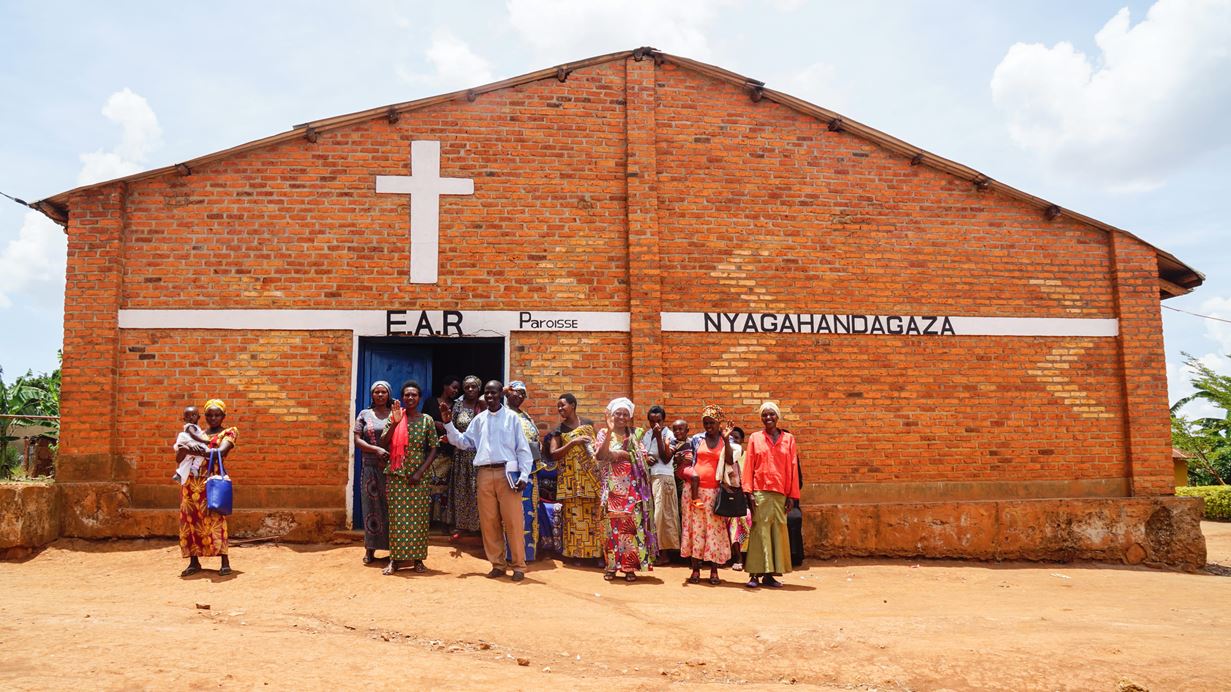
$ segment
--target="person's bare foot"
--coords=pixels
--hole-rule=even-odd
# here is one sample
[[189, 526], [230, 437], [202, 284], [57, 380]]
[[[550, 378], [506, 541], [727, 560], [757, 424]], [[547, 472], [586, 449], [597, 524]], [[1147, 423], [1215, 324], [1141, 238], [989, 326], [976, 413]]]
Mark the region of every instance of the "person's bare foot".
[[382, 571], [382, 575], [391, 575], [395, 573], [398, 569], [397, 562], [391, 558], [388, 564]]

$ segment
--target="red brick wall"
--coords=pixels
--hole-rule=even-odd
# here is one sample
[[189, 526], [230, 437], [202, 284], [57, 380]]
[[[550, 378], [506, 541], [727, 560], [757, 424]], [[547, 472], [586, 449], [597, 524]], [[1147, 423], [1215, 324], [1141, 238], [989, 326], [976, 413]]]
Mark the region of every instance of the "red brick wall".
[[568, 391], [578, 398], [578, 412], [581, 417], [600, 422], [604, 420], [604, 408], [615, 397], [628, 396], [630, 379], [628, 361], [630, 336], [626, 333], [590, 333], [560, 334], [523, 332], [513, 335], [510, 351], [510, 378], [526, 381], [530, 396], [524, 407], [544, 432], [556, 426], [560, 421], [556, 406], [558, 396]]
[[665, 252], [679, 268], [663, 277], [663, 290], [678, 311], [703, 311], [745, 305], [744, 310], [830, 310], [839, 312], [945, 314], [1048, 317], [1113, 317], [1114, 307], [1107, 233], [1069, 221], [1048, 222], [1038, 209], [993, 193], [977, 193], [972, 184], [925, 166], [911, 166], [909, 160], [849, 134], [831, 132], [818, 120], [769, 101], [751, 102], [746, 91], [668, 64], [659, 68], [658, 161], [660, 232]]
[[[342, 502], [352, 375], [350, 333], [125, 330], [116, 338], [115, 309], [187, 308], [567, 310], [630, 311], [630, 334], [515, 334], [510, 345], [510, 373], [531, 386], [530, 411], [544, 428], [555, 425], [554, 397], [567, 390], [582, 398], [582, 415], [598, 419], [608, 399], [630, 393], [643, 411], [659, 399], [698, 429], [700, 404], [720, 402], [751, 432], [760, 400], [778, 399], [799, 441], [816, 498], [870, 484], [920, 500], [955, 489], [970, 496], [1012, 496], [1026, 483], [1037, 493], [1107, 494], [1164, 492], [1165, 389], [1153, 250], [1069, 220], [1047, 221], [1040, 210], [938, 172], [768, 101], [753, 104], [745, 91], [677, 67], [632, 59], [574, 71], [564, 84], [552, 79], [406, 113], [394, 125], [382, 119], [238, 155], [194, 170], [78, 195], [72, 203], [65, 340], [65, 437], [61, 458], [123, 459], [106, 477], [134, 476], [140, 501], [166, 504], [170, 441], [183, 403], [214, 395], [227, 399], [242, 436], [233, 464], [276, 507], [280, 485], [304, 489], [297, 502]], [[665, 334], [658, 331], [658, 310], [944, 314], [1019, 317], [1115, 317], [1121, 310], [1123, 338], [821, 336]], [[441, 199], [441, 283], [434, 287], [408, 285], [408, 198], [375, 193], [375, 175], [407, 175], [411, 140], [441, 140], [443, 176], [474, 178], [475, 194]], [[114, 427], [82, 420], [115, 405]]]
[[115, 419], [119, 427], [124, 460], [135, 468], [135, 485], [163, 487], [137, 492], [139, 502], [152, 495], [161, 506], [175, 499], [169, 480], [174, 470], [174, 454], [169, 449], [181, 427], [182, 407], [203, 404], [208, 398], [220, 398], [228, 405], [226, 425], [239, 427], [238, 441], [227, 468], [243, 481], [242, 505], [254, 504], [264, 491], [261, 486], [345, 486], [348, 478], [348, 442], [352, 338], [348, 331], [289, 331], [163, 330], [129, 329], [121, 331], [119, 393]]
[[[1070, 221], [1047, 221], [1039, 210], [931, 169], [770, 101], [752, 102], [745, 90], [666, 64], [658, 77], [658, 208], [663, 252], [673, 260], [661, 283], [667, 310], [938, 314], [1022, 317], [1114, 317], [1116, 301], [1108, 234]], [[924, 500], [935, 490], [924, 483], [991, 483], [982, 490], [964, 490], [966, 496], [1009, 493], [1014, 482], [1124, 479], [1129, 471], [1124, 435], [1124, 405], [1115, 338], [760, 336], [672, 334], [664, 339], [666, 400], [697, 427], [700, 404], [711, 401], [725, 405], [748, 431], [761, 427], [755, 409], [765, 399], [779, 400], [787, 425], [799, 434], [807, 480], [818, 484], [915, 483]], [[1107, 492], [1124, 484], [1069, 485], [1068, 492]], [[835, 499], [848, 492], [834, 485]]]
[[127, 469], [117, 468], [115, 428], [107, 421], [107, 414], [115, 400], [117, 365], [118, 311], [124, 258], [122, 232], [125, 221], [125, 188], [120, 184], [77, 195], [73, 198], [71, 223], [67, 231], [67, 251], [61, 399], [61, 434], [57, 457], [57, 477], [62, 481], [84, 481], [108, 479], [125, 474]]
[[808, 483], [1000, 482], [1125, 478], [1126, 468], [1115, 340], [1002, 337], [922, 337], [672, 334], [667, 337], [667, 407], [671, 417], [685, 417], [698, 432], [700, 407], [717, 402], [748, 433], [761, 428], [757, 410], [761, 401], [776, 400], [783, 409], [782, 425], [797, 434]]
[[[184, 308], [183, 291], [167, 287], [186, 271], [196, 277], [190, 296], [197, 304], [224, 301], [229, 308], [383, 308], [405, 303], [424, 308], [451, 308], [463, 301], [472, 309], [547, 308], [557, 304], [611, 306], [603, 309], [622, 310], [627, 307], [624, 184], [624, 65], [618, 62], [574, 72], [565, 85], [549, 80], [403, 114], [396, 125], [380, 118], [352, 128], [321, 133], [318, 143], [293, 142], [243, 154], [204, 167], [187, 177], [172, 175], [134, 185], [131, 197], [124, 294], [126, 308]], [[437, 288], [407, 287], [409, 267], [409, 196], [375, 193], [375, 175], [409, 175], [411, 139], [441, 140], [441, 176], [474, 178], [474, 195], [441, 197], [440, 282]], [[493, 257], [500, 266], [492, 276]]]

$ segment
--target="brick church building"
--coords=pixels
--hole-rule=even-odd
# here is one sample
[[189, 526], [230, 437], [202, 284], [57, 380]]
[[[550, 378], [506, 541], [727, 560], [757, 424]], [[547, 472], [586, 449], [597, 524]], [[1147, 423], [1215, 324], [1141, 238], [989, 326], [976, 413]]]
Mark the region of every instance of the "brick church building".
[[1204, 561], [1197, 500], [1174, 498], [1160, 301], [1200, 286], [1203, 276], [1173, 256], [1126, 232], [997, 182], [979, 172], [726, 70], [645, 48], [570, 63], [477, 88], [303, 124], [287, 132], [164, 168], [63, 192], [35, 205], [66, 228], [68, 243], [59, 482], [63, 487], [64, 534], [90, 537], [175, 535], [178, 498], [170, 449], [182, 406], [218, 396], [241, 435], [227, 467], [237, 486], [232, 533], [318, 541], [354, 522], [356, 462], [349, 426], [372, 381], [407, 374], [431, 382], [447, 372], [526, 380], [529, 411], [544, 429], [556, 424], [555, 399], [566, 390], [579, 397], [581, 414], [597, 419], [608, 399], [628, 395], [644, 410], [656, 402], [700, 430], [699, 408], [716, 402], [751, 432], [762, 400], [777, 400], [801, 448], [806, 542], [809, 554], [1115, 560], [1192, 566]]

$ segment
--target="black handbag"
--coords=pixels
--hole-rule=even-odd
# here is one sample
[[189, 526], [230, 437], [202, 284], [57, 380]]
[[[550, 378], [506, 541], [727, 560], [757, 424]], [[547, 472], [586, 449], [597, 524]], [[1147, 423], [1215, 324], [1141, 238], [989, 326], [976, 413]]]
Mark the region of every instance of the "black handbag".
[[712, 510], [715, 515], [732, 518], [745, 517], [748, 510], [747, 500], [741, 488], [728, 488], [720, 485], [714, 500]]

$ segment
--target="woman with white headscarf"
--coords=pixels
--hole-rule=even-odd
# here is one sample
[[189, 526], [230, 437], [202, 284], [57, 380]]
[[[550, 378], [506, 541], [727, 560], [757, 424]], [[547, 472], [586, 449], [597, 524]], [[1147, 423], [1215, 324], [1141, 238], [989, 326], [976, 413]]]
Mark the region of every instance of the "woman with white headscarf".
[[355, 446], [362, 454], [360, 485], [361, 508], [365, 549], [363, 564], [369, 564], [373, 561], [375, 550], [389, 550], [387, 491], [384, 467], [390, 456], [390, 452], [379, 445], [390, 415], [391, 386], [387, 381], [379, 380], [370, 386], [371, 407], [362, 410], [358, 415], [353, 427]]
[[742, 485], [752, 507], [753, 522], [748, 541], [745, 568], [750, 576], [746, 586], [753, 589], [762, 586], [776, 588], [783, 585], [773, 577], [791, 571], [791, 564], [786, 515], [800, 498], [797, 463], [798, 455], [795, 437], [777, 427], [781, 412], [775, 402], [764, 402], [759, 411], [765, 429], [749, 436], [745, 453]]
[[635, 582], [637, 570], [650, 570], [658, 552], [653, 520], [653, 499], [646, 451], [641, 443], [642, 431], [633, 429], [631, 424], [634, 408], [633, 401], [622, 397], [611, 401], [607, 408], [607, 428], [599, 432], [596, 442], [597, 454], [602, 481], [601, 500], [606, 513], [605, 580], [613, 581], [618, 570], [624, 572], [626, 581]]

